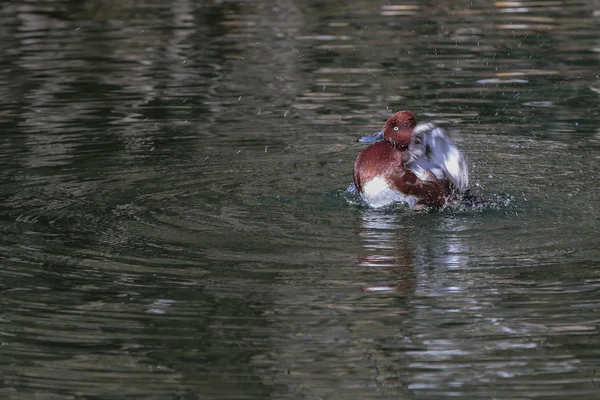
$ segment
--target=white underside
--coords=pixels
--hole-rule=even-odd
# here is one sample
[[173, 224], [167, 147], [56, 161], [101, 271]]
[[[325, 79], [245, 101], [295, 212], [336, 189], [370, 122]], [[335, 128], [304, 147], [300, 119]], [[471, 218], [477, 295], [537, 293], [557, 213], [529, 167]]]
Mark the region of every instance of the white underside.
[[370, 207], [377, 208], [383, 207], [398, 202], [402, 202], [407, 203], [411, 208], [415, 205], [417, 198], [413, 196], [407, 196], [393, 189], [384, 178], [376, 177], [365, 184], [362, 188], [362, 198]]

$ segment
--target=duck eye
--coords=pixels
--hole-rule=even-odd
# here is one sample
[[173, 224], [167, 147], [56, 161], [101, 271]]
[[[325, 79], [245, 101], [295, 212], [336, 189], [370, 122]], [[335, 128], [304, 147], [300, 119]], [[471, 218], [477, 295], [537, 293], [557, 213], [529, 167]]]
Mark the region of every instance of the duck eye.
[[397, 126], [393, 128], [394, 131], [398, 131], [399, 129]]

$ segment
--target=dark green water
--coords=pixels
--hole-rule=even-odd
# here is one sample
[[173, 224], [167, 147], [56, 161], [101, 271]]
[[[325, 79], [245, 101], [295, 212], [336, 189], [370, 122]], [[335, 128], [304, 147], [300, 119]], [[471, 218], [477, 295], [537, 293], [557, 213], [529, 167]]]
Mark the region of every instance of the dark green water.
[[[47, 1], [5, 1], [0, 7], [0, 397], [10, 399], [438, 399], [446, 397], [477, 399], [596, 399], [600, 391], [600, 3], [572, 1], [487, 2], [301, 1]], [[363, 147], [354, 140], [380, 127], [392, 111], [411, 109], [420, 120], [444, 123], [469, 158], [475, 192], [488, 197], [504, 192], [513, 197], [511, 203], [488, 209], [421, 214], [402, 209], [372, 211], [349, 201], [343, 191], [351, 181], [353, 161]]]

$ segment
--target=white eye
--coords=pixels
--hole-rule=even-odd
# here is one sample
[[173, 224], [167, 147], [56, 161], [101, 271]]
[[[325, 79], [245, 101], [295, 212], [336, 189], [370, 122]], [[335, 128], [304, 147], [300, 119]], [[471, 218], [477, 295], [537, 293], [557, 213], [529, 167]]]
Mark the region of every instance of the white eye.
[[398, 131], [400, 129], [398, 127], [394, 127], [393, 129], [394, 131]]

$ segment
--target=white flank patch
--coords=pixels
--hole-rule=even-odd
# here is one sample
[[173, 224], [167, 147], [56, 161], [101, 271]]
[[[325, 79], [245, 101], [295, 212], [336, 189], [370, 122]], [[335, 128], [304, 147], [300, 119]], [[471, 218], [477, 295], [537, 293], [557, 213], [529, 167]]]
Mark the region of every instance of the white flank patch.
[[381, 177], [376, 177], [363, 185], [362, 198], [370, 207], [377, 208], [383, 207], [398, 202], [405, 202], [412, 208], [418, 199], [413, 196], [407, 196], [393, 189], [385, 179]]

